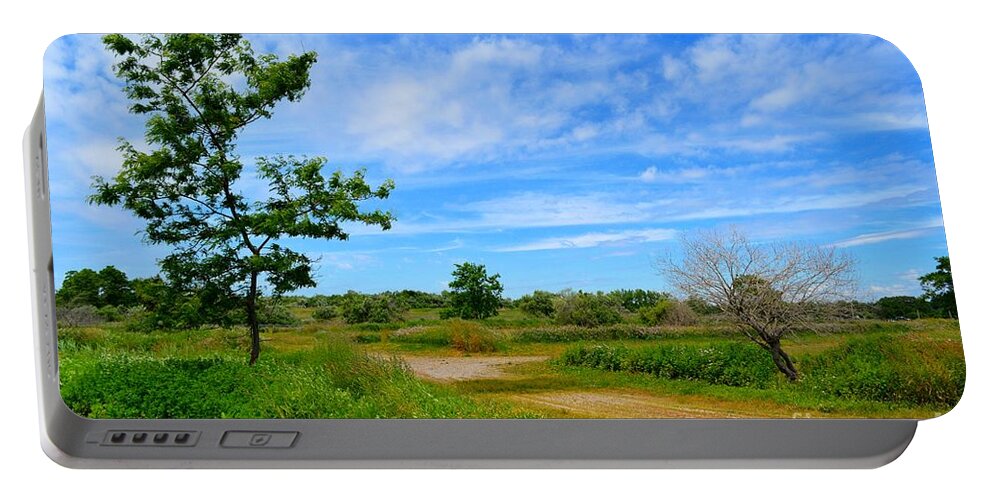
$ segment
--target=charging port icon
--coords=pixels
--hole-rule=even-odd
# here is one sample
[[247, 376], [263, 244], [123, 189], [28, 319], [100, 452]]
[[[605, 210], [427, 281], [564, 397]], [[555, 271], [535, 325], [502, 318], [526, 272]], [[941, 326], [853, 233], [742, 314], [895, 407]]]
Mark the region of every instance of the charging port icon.
[[257, 433], [252, 435], [249, 441], [249, 445], [254, 447], [261, 446], [266, 446], [270, 441], [272, 436], [268, 433]]

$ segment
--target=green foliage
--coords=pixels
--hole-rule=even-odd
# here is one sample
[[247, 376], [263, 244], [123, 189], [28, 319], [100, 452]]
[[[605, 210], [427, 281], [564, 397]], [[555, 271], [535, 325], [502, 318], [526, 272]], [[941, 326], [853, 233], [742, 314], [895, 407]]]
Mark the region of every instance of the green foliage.
[[621, 346], [613, 346], [601, 344], [576, 346], [567, 350], [560, 359], [565, 365], [582, 366], [612, 371], [625, 371], [650, 374], [661, 378], [691, 380], [698, 380], [720, 385], [763, 388], [773, 380], [777, 371], [764, 350], [755, 345], [732, 342], [715, 342], [702, 346], [679, 344], [672, 345], [662, 344], [646, 348], [632, 349]]
[[100, 298], [100, 278], [97, 272], [87, 268], [76, 271], [68, 271], [64, 277], [62, 285], [55, 295], [56, 301], [58, 305], [69, 307], [83, 305], [89, 305], [97, 308], [103, 304]]
[[291, 326], [299, 323], [299, 320], [294, 316], [285, 302], [276, 298], [267, 298], [259, 302], [259, 323], [266, 325]]
[[652, 326], [659, 326], [663, 325], [672, 326], [689, 326], [697, 323], [697, 315], [688, 305], [675, 299], [662, 299], [653, 305], [644, 307], [639, 312], [639, 318], [642, 323]]
[[442, 318], [483, 319], [496, 315], [501, 305], [501, 295], [503, 291], [503, 287], [499, 280], [500, 274], [487, 275], [485, 265], [466, 262], [461, 264], [457, 264], [452, 274], [454, 279], [449, 283], [450, 292], [448, 309], [442, 311]]
[[521, 296], [516, 302], [515, 307], [532, 316], [545, 318], [552, 317], [555, 313], [555, 308], [554, 299], [557, 295], [545, 291], [537, 290], [532, 294]]
[[805, 362], [804, 384], [809, 389], [825, 395], [847, 398], [921, 405], [954, 406], [964, 391], [965, 377], [965, 362], [959, 345], [941, 341], [925, 341], [913, 338], [875, 335], [849, 340], [843, 345], [816, 356]]
[[531, 415], [496, 404], [478, 402], [415, 379], [399, 362], [366, 357], [345, 344], [331, 343], [309, 351], [289, 354], [276, 353], [253, 366], [248, 366], [231, 355], [157, 358], [127, 353], [99, 353], [79, 351], [61, 360], [62, 397], [73, 412], [90, 418], [464, 418], [526, 417]]
[[622, 289], [610, 291], [608, 295], [617, 301], [623, 308], [629, 312], [637, 312], [646, 307], [652, 306], [662, 300], [671, 298], [669, 294], [650, 290], [636, 289]]
[[324, 321], [332, 320], [338, 316], [338, 311], [336, 307], [330, 306], [322, 306], [317, 308], [313, 311], [312, 316], [315, 320]]
[[131, 283], [125, 273], [117, 269], [113, 266], [105, 266], [98, 274], [100, 282], [100, 299], [103, 306], [124, 307], [136, 304], [136, 297]]
[[524, 343], [572, 342], [581, 341], [636, 340], [654, 340], [678, 338], [697, 336], [715, 336], [724, 337], [733, 335], [736, 331], [725, 328], [717, 328], [711, 327], [707, 329], [689, 328], [678, 329], [645, 326], [632, 324], [615, 324], [591, 328], [571, 325], [548, 327], [526, 328], [517, 331], [512, 337], [514, 341]]
[[439, 308], [446, 306], [446, 299], [441, 294], [424, 292], [412, 290], [403, 290], [398, 292], [386, 292], [394, 295], [405, 303], [407, 307], [414, 309]]
[[691, 296], [683, 302], [698, 315], [715, 315], [720, 313], [721, 311], [720, 307], [695, 296]]
[[97, 310], [97, 313], [103, 321], [112, 322], [120, 321], [123, 317], [122, 313], [120, 308], [110, 305], [105, 305]]
[[927, 317], [931, 315], [931, 307], [924, 299], [917, 297], [903, 296], [882, 297], [875, 303], [876, 313], [880, 318], [893, 320], [900, 319], [917, 319], [923, 317]]
[[623, 320], [622, 313], [623, 309], [617, 299], [601, 292], [594, 293], [566, 291], [562, 293], [556, 302], [556, 313], [555, 318], [557, 323], [565, 325], [573, 325], [585, 327], [597, 327], [619, 323]]
[[106, 306], [119, 307], [126, 307], [136, 304], [136, 297], [131, 283], [123, 272], [112, 266], [107, 266], [98, 272], [88, 268], [67, 272], [60, 288], [56, 293], [57, 304], [69, 307], [87, 305], [101, 308]]
[[920, 277], [919, 280], [924, 291], [924, 299], [928, 301], [934, 311], [936, 316], [956, 318], [958, 315], [949, 256], [935, 257], [937, 263], [935, 271]]
[[313, 51], [279, 60], [275, 55], [256, 55], [248, 41], [236, 34], [195, 34], [145, 35], [136, 40], [114, 33], [103, 38], [105, 46], [118, 58], [113, 70], [122, 81], [133, 113], [147, 116], [144, 139], [151, 151], [145, 151], [122, 139], [119, 149], [124, 159], [121, 169], [112, 179], [95, 178], [90, 203], [122, 207], [147, 223], [141, 234], [146, 242], [171, 246], [173, 251], [159, 263], [167, 282], [189, 300], [175, 306], [207, 312], [216, 310], [223, 314], [235, 307], [243, 307], [252, 336], [251, 363], [256, 360], [260, 346], [258, 336], [259, 320], [255, 306], [264, 286], [276, 296], [315, 284], [312, 259], [275, 242], [293, 238], [345, 240], [349, 237], [341, 224], [355, 222], [389, 229], [394, 218], [389, 212], [361, 210], [362, 201], [387, 198], [394, 187], [389, 179], [374, 189], [366, 183], [364, 170], [346, 176], [340, 170], [325, 176], [326, 159], [286, 156], [256, 158], [256, 175], [270, 187], [267, 196], [252, 200], [238, 189], [244, 166], [235, 151], [237, 137], [253, 122], [269, 118], [280, 101], [300, 101], [310, 84], [309, 70], [318, 58]]
[[389, 323], [403, 321], [405, 314], [408, 310], [405, 303], [394, 296], [389, 294], [371, 295], [364, 295], [352, 292], [342, 303], [341, 315], [348, 324], [367, 323]]

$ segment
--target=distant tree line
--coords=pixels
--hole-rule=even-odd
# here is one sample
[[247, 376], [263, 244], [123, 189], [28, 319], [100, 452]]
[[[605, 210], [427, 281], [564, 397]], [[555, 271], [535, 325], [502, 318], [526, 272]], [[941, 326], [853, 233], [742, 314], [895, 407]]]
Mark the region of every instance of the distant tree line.
[[874, 312], [879, 318], [896, 320], [905, 319], [913, 319], [929, 317], [940, 318], [958, 318], [950, 261], [948, 256], [935, 257], [936, 265], [935, 270], [918, 278], [923, 290], [922, 294], [918, 296], [892, 296], [880, 298], [875, 304]]
[[[245, 311], [237, 302], [226, 302], [210, 298], [213, 291], [208, 288], [193, 288], [186, 284], [171, 283], [158, 276], [146, 278], [130, 278], [123, 272], [113, 266], [108, 266], [98, 271], [87, 268], [67, 272], [56, 294], [57, 321], [64, 326], [82, 326], [107, 321], [121, 321], [126, 323], [129, 329], [138, 330], [195, 328], [205, 325], [229, 326], [246, 322]], [[283, 302], [276, 298], [266, 297], [259, 301], [259, 320], [261, 324], [293, 324], [295, 320]]]
[[[634, 320], [649, 326], [671, 325], [680, 326], [696, 324], [701, 318], [723, 315], [721, 308], [695, 295], [681, 300], [662, 290], [622, 289], [605, 292], [588, 292], [568, 289], [556, 292], [538, 290], [515, 299], [503, 297], [499, 274], [489, 275], [483, 265], [464, 263], [456, 266], [450, 289], [439, 293], [412, 290], [388, 291], [372, 294], [349, 291], [343, 294], [303, 296], [267, 297], [261, 301], [260, 323], [270, 325], [291, 325], [297, 321], [288, 309], [295, 306], [310, 309], [314, 319], [324, 321], [340, 318], [348, 324], [402, 322], [411, 309], [440, 309], [442, 317], [481, 319], [498, 314], [500, 309], [517, 309], [532, 317], [566, 325], [596, 327]], [[211, 325], [228, 326], [244, 322], [242, 309], [234, 304], [228, 308], [219, 308], [216, 301], [202, 299], [206, 291], [168, 283], [160, 277], [131, 278], [112, 265], [97, 271], [86, 268], [67, 272], [56, 297], [59, 321], [72, 327], [106, 321], [125, 321], [133, 329], [180, 329]], [[810, 318], [826, 322], [842, 319], [881, 319], [890, 320], [958, 317], [948, 257], [938, 257], [936, 270], [919, 278], [924, 292], [919, 296], [889, 296], [870, 302], [851, 300], [811, 305]]]

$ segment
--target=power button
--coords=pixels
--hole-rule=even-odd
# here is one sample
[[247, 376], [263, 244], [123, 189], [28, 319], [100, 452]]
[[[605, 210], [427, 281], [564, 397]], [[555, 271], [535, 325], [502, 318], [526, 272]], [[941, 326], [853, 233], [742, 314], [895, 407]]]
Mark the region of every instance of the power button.
[[288, 448], [293, 446], [299, 433], [297, 432], [234, 431], [226, 431], [221, 440], [220, 446], [230, 448]]

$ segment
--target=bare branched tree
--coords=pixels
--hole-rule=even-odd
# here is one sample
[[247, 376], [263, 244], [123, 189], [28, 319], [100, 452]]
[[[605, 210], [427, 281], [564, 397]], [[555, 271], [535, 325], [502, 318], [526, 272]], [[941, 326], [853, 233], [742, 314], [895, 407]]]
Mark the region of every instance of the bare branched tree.
[[791, 381], [797, 380], [798, 373], [791, 358], [781, 347], [781, 337], [802, 328], [810, 328], [815, 312], [824, 310], [825, 306], [852, 297], [854, 290], [854, 262], [850, 256], [834, 248], [796, 243], [756, 244], [735, 228], [684, 235], [682, 240], [683, 256], [678, 259], [666, 255], [656, 261], [657, 269], [674, 289], [688, 296], [696, 296], [718, 307], [735, 322], [745, 336], [769, 352], [778, 369]]

